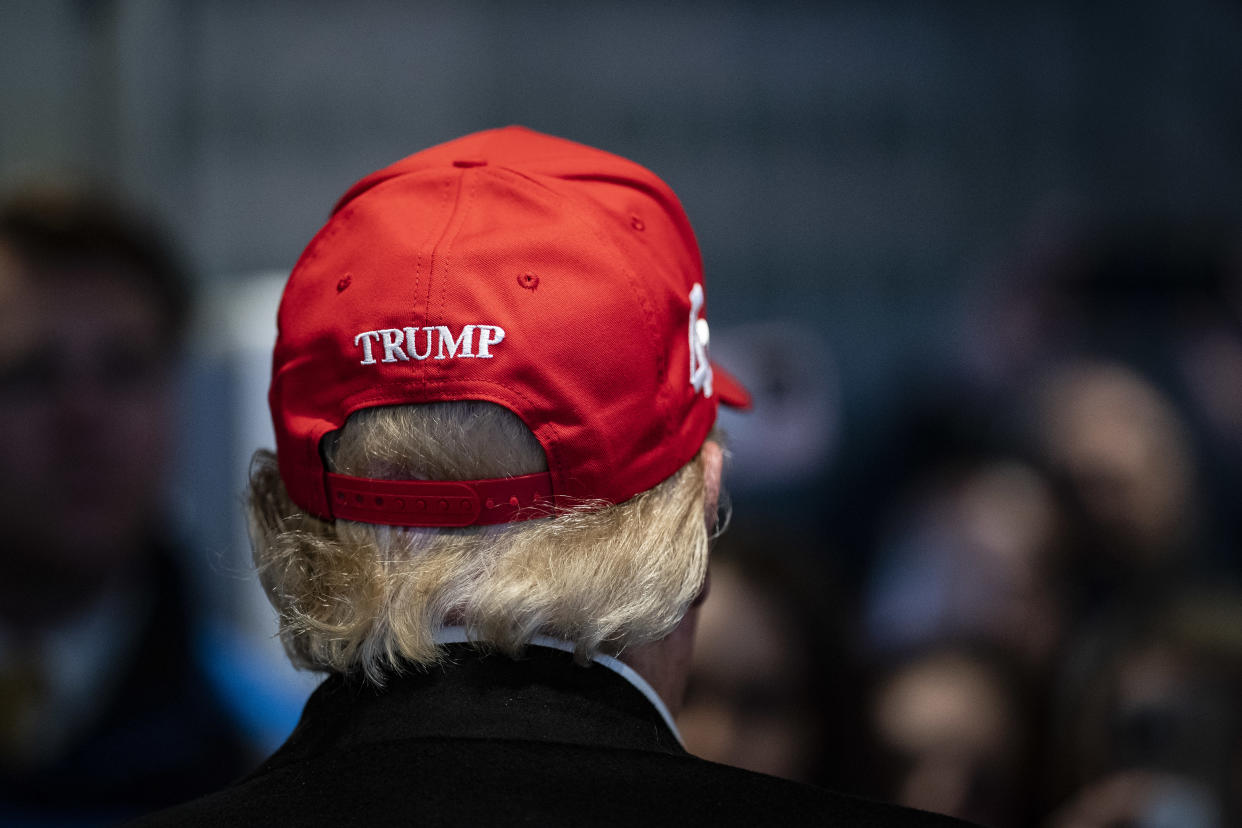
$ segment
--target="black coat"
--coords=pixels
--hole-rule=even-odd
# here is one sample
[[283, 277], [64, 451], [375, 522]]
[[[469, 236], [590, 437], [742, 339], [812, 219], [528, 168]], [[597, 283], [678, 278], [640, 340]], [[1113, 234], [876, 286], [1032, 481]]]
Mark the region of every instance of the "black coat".
[[143, 826], [336, 825], [627, 825], [748, 825], [935, 826], [959, 825], [953, 820], [834, 794], [819, 789], [698, 759], [685, 752], [648, 700], [624, 679], [603, 666], [578, 667], [567, 653], [534, 646], [520, 662], [500, 655], [481, 656], [468, 646], [453, 645], [449, 665], [405, 674], [378, 690], [338, 677], [329, 678], [312, 696], [293, 735], [257, 772], [228, 789], [141, 821]]

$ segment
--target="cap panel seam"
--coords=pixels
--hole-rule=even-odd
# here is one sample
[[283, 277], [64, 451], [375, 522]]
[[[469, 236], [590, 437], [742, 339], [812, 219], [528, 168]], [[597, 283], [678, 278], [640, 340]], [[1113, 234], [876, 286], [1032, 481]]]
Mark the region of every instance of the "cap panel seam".
[[[423, 322], [428, 325], [432, 317], [432, 296], [435, 277], [441, 268], [440, 253], [441, 248], [446, 246], [451, 231], [454, 239], [461, 224], [454, 230], [454, 223], [457, 219], [463, 185], [463, 175], [459, 175], [447, 181], [441, 203], [442, 208], [448, 205], [456, 183], [456, 196], [452, 210], [440, 236], [430, 251], [429, 258], [427, 283]], [[425, 364], [418, 367], [423, 387], [427, 385], [428, 368]], [[442, 292], [441, 296], [440, 319], [444, 314], [444, 293], [447, 280], [441, 277]]]
[[[375, 183], [337, 207], [326, 225], [315, 237], [295, 266], [294, 271], [318, 257], [319, 246], [341, 232], [346, 224], [353, 220], [358, 208], [357, 200], [365, 196], [372, 196], [407, 177], [398, 173]], [[318, 468], [323, 476], [327, 470], [320, 453], [322, 440], [327, 434], [343, 425], [348, 416], [343, 409], [338, 409], [340, 425], [334, 427], [327, 421], [322, 422], [313, 429], [304, 445], [304, 456], [308, 468]], [[415, 247], [415, 278], [409, 294], [411, 300], [417, 305], [423, 259], [426, 242]], [[441, 209], [448, 203], [454, 181], [450, 179], [444, 182]], [[327, 504], [326, 475], [319, 488]], [[428, 300], [431, 287], [431, 270], [430, 265], [427, 282]], [[451, 226], [452, 220], [451, 214], [443, 232]], [[424, 237], [430, 239], [432, 231], [427, 231]], [[424, 317], [427, 313], [428, 303], [424, 303]]]
[[[441, 272], [448, 267], [453, 244], [465, 223], [470, 211], [473, 197], [478, 179], [470, 174], [473, 170], [467, 169], [462, 172], [458, 179], [457, 199], [448, 226], [433, 252]], [[448, 279], [442, 276], [440, 282], [441, 288], [438, 319], [447, 321], [447, 289]], [[424, 364], [424, 379], [428, 371]]]
[[[351, 219], [354, 211], [351, 209], [333, 212], [326, 222], [312, 238], [295, 263], [290, 272], [291, 275], [318, 258], [320, 248], [326, 240], [336, 235], [340, 232], [342, 224]], [[285, 289], [288, 289], [289, 282], [287, 279]]]

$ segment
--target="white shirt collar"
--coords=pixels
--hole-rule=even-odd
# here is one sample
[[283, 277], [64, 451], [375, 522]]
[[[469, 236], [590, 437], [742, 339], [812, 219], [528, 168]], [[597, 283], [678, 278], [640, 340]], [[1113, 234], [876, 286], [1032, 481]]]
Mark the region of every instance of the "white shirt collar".
[[[679, 743], [684, 747], [681, 735], [666, 705], [651, 685], [636, 671], [628, 665], [616, 658], [605, 654], [595, 654], [592, 660], [621, 676], [645, 696], [658, 712]], [[437, 644], [473, 643], [464, 626], [455, 625], [443, 627], [434, 634], [433, 638]], [[572, 653], [576, 648], [571, 642], [538, 633], [529, 641], [532, 645], [550, 648]]]

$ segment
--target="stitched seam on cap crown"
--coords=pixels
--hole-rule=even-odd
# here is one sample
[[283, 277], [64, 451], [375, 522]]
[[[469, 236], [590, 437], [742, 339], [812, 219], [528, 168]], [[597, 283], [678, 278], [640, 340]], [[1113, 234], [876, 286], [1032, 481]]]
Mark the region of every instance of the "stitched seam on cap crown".
[[[417, 307], [419, 286], [422, 278], [422, 270], [424, 255], [425, 244], [419, 244], [416, 249], [416, 265], [414, 281], [410, 294], [413, 301]], [[447, 192], [448, 186], [446, 181], [444, 190]], [[430, 231], [426, 235], [430, 237]]]
[[[327, 239], [341, 232], [343, 223], [351, 220], [357, 209], [356, 204], [358, 198], [376, 193], [393, 185], [406, 176], [398, 174], [379, 182], [356, 196], [338, 210], [315, 238], [299, 260], [299, 266], [305, 261], [310, 261], [318, 255], [318, 248]], [[305, 441], [305, 457], [309, 468], [318, 468], [325, 472], [327, 471], [320, 454], [321, 440], [335, 428], [327, 428], [313, 438]], [[421, 277], [424, 243], [416, 247], [416, 264], [415, 279], [410, 294], [414, 302], [417, 302], [418, 287]], [[338, 420], [342, 425], [347, 417], [345, 399], [338, 401]], [[445, 182], [441, 204], [447, 204], [452, 186], [452, 180]], [[428, 293], [430, 290], [430, 268], [429, 266]], [[451, 215], [446, 230], [451, 223]], [[426, 366], [418, 366], [424, 370]], [[427, 238], [432, 234], [428, 231]]]
[[[290, 278], [285, 285], [277, 315], [278, 329], [280, 312], [284, 307], [285, 297], [293, 275], [319, 257], [319, 250], [329, 239], [340, 234], [346, 224], [352, 222], [356, 210], [350, 206], [333, 213], [325, 224], [315, 236], [294, 265]], [[304, 468], [325, 470], [319, 451], [322, 438], [331, 429], [327, 429], [313, 439], [304, 442], [302, 448]], [[325, 506], [327, 496], [324, 490]], [[287, 369], [287, 363], [281, 370]], [[321, 491], [318, 486], [315, 491]]]
[[351, 219], [354, 212], [351, 208], [332, 214], [312, 239], [294, 265], [290, 273], [297, 272], [303, 265], [308, 264], [318, 257], [319, 249], [325, 241], [340, 232], [342, 224]]
[[[454, 207], [454, 212], [446, 229], [446, 236], [442, 237], [436, 248], [437, 256], [442, 245], [445, 249], [441, 263], [441, 271], [446, 267], [452, 246], [465, 223], [477, 187], [477, 177], [471, 174], [474, 170], [467, 170], [460, 175], [457, 201]], [[447, 302], [447, 279], [441, 277], [441, 289], [439, 319], [447, 322], [447, 315], [445, 309]], [[469, 180], [469, 191], [463, 203], [462, 193], [467, 186]], [[447, 237], [448, 227], [453, 227], [451, 239]], [[458, 213], [459, 209], [461, 213], [459, 220]], [[424, 365], [424, 375], [427, 367]]]
[[[437, 244], [433, 254], [439, 259], [436, 263], [442, 271], [447, 266], [453, 244], [464, 226], [479, 186], [480, 176], [486, 171], [472, 169], [462, 173], [459, 178], [458, 194], [453, 213], [443, 236]], [[545, 446], [545, 457], [550, 469], [554, 469], [558, 479], [564, 480], [563, 468], [559, 456], [547, 457], [548, 452]], [[441, 289], [439, 319], [446, 319], [447, 291], [447, 279], [441, 277]], [[452, 384], [453, 380], [438, 381], [427, 379], [429, 368], [423, 364], [423, 388]], [[524, 394], [514, 391], [531, 409], [534, 405]], [[479, 382], [512, 391], [512, 389], [502, 384], [486, 381]], [[559, 441], [559, 436], [555, 428], [549, 424], [543, 423], [551, 431], [554, 439]], [[451, 227], [452, 236], [448, 236]]]
[[[424, 313], [423, 324], [428, 324], [432, 315], [431, 303], [434, 278], [437, 271], [438, 251], [445, 241], [456, 215], [456, 202], [439, 238], [431, 251], [429, 258], [427, 284], [424, 306]], [[457, 194], [460, 199], [462, 178], [459, 174], [455, 179], [451, 179], [445, 183], [445, 187], [441, 202], [441, 207], [448, 204], [454, 183], [457, 184]], [[424, 364], [418, 366], [422, 384], [427, 384], [428, 367]]]

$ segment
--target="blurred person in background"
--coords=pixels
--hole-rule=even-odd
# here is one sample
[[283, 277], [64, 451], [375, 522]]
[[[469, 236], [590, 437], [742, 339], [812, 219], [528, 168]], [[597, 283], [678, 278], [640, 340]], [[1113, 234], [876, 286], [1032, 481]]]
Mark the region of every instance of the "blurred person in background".
[[1242, 602], [1242, 593], [1218, 587], [1187, 587], [1170, 582], [1163, 594], [1119, 606], [1085, 629], [1069, 656], [1057, 690], [1052, 732], [1057, 742], [1053, 793], [1060, 805], [1048, 823], [1051, 828], [1109, 828], [1126, 825], [1147, 828], [1224, 828], [1242, 823]]
[[1190, 433], [1182, 414], [1167, 396], [1135, 370], [1117, 362], [1080, 358], [1052, 369], [1035, 385], [1031, 409], [1035, 444], [1077, 507], [1082, 534], [1079, 552], [1069, 563], [1072, 573], [1070, 580], [1080, 611], [1088, 615], [1113, 602], [1132, 600], [1145, 593], [1165, 590], [1170, 582], [1200, 578], [1209, 566], [1206, 550], [1213, 540], [1205, 522], [1200, 470]]
[[887, 522], [891, 529], [880, 548], [865, 595], [864, 615], [868, 652], [881, 660], [950, 639], [986, 641], [1009, 657], [1035, 683], [1050, 669], [1069, 622], [1064, 590], [1064, 566], [1074, 544], [1073, 522], [1049, 477], [1027, 460], [986, 454], [944, 458], [916, 476]]
[[1015, 828], [1031, 824], [1034, 798], [1041, 775], [1034, 746], [1038, 737], [1023, 672], [992, 647], [947, 639], [888, 662], [872, 690], [867, 720], [879, 757], [878, 769], [886, 798], [904, 805], [956, 816], [992, 828]]
[[252, 764], [249, 750], [214, 695], [193, 654], [190, 595], [179, 568], [178, 551], [163, 518], [163, 489], [174, 421], [174, 381], [189, 305], [187, 277], [163, 235], [107, 198], [45, 187], [19, 195], [0, 207], [0, 466], [0, 524], [5, 527], [4, 577], [0, 579], [0, 822], [11, 824], [109, 822], [176, 802], [225, 783]]
[[[1083, 673], [1082, 641], [1108, 619], [1165, 604], [1168, 595], [1206, 581], [1237, 580], [1237, 439], [1240, 336], [1236, 247], [1218, 223], [1158, 223], [1039, 237], [1036, 253], [989, 286], [992, 301], [973, 308], [962, 384], [918, 385], [890, 441], [897, 469], [873, 530], [879, 552], [871, 564], [863, 610], [869, 648], [884, 666], [877, 698], [877, 735], [899, 755], [925, 752], [893, 722], [952, 722], [951, 711], [994, 709], [1003, 692], [982, 693], [981, 670], [937, 660], [947, 642], [964, 637], [1001, 657], [1008, 679], [995, 685], [1016, 690], [1029, 725], [1025, 754], [992, 761], [993, 769], [1036, 768], [1033, 778], [1013, 789], [1016, 801], [991, 815], [968, 811], [985, 824], [1043, 824], [1057, 804], [1056, 825], [1238, 825], [1237, 807], [1219, 792], [1237, 786], [1237, 704], [1224, 679], [1193, 680], [1205, 659], [1169, 658], [1178, 648], [1130, 650], [1126, 637], [1112, 636], [1092, 651], [1097, 674], [1118, 671], [1111, 688], [1175, 688], [1179, 708], [1197, 713], [1116, 718], [1101, 702], [1075, 722], [1094, 722], [1091, 770], [1077, 771], [1072, 782], [1056, 772], [1081, 765], [1082, 744], [1066, 736], [1065, 714], [1053, 721], [1054, 699], [1089, 697], [1082, 682], [1071, 692], [1063, 688], [1066, 657]], [[925, 774], [918, 803], [961, 815], [964, 785], [940, 763], [943, 774]], [[1196, 720], [1215, 729], [1192, 764], [1172, 756]], [[965, 740], [980, 728], [926, 727], [922, 742]], [[1134, 745], [1159, 743], [1159, 757], [1148, 763]], [[938, 702], [950, 712], [930, 717]]]
[[1045, 699], [1065, 638], [1072, 634], [1071, 593], [1066, 584], [1067, 565], [1076, 553], [1076, 524], [1066, 499], [1040, 464], [1022, 456], [1014, 440], [1007, 453], [998, 445], [959, 446], [936, 457], [912, 479], [889, 518], [889, 528], [864, 596], [865, 651], [872, 676], [867, 724], [885, 796], [901, 803], [966, 818], [992, 828], [1014, 828], [1037, 824], [1042, 804]]
[[[1234, 548], [1242, 537], [1242, 516], [1233, 494], [1242, 484], [1242, 240], [1236, 222], [1214, 217], [1073, 220], [1060, 215], [1056, 219], [1035, 221], [1024, 239], [985, 270], [965, 298], [960, 335], [958, 405], [994, 412], [1011, 411], [1014, 397], [1028, 398], [1030, 387], [1045, 383], [1052, 369], [1095, 364], [1095, 372], [1078, 372], [1073, 383], [1056, 389], [1065, 401], [1076, 397], [1075, 410], [1056, 416], [1075, 419], [1057, 425], [1055, 452], [1066, 461], [1068, 429], [1076, 430], [1078, 482], [1096, 491], [1083, 503], [1097, 518], [1122, 506], [1119, 475], [1129, 476], [1130, 496], [1187, 497], [1186, 504], [1161, 503], [1178, 512], [1140, 517], [1128, 543], [1194, 543], [1197, 562], [1236, 576], [1242, 573]], [[1148, 475], [1156, 459], [1137, 469], [1140, 430], [1149, 451], [1159, 448], [1175, 463], [1167, 492], [1139, 492], [1134, 474]], [[1111, 475], [1087, 484], [1081, 474], [1088, 429], [1095, 456], [1116, 451], [1106, 470], [1097, 459], [1093, 472]], [[1087, 427], [1082, 417], [1093, 413], [1106, 418], [1120, 433], [1106, 438], [1103, 426]], [[1124, 406], [1133, 401], [1144, 421], [1120, 427]], [[1151, 521], [1182, 520], [1181, 525], [1157, 527]], [[1158, 540], [1157, 533], [1181, 533]]]
[[809, 553], [806, 538], [777, 530], [760, 531], [735, 523], [713, 548], [707, 596], [700, 613], [686, 696], [678, 722], [689, 751], [710, 760], [851, 793], [879, 795], [857, 754], [862, 744], [861, 716], [863, 689], [853, 650], [852, 612], [835, 581]]

